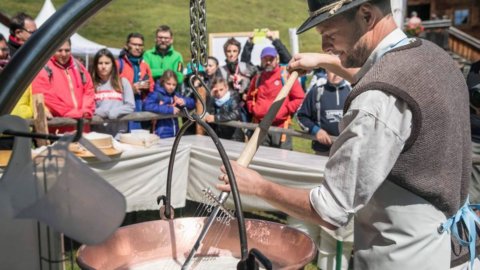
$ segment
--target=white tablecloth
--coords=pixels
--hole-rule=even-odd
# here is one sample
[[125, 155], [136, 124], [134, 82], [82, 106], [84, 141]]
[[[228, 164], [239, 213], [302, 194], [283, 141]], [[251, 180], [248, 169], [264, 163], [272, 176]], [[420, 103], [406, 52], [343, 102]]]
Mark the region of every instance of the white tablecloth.
[[[127, 212], [143, 210], [151, 210], [160, 209], [156, 202], [158, 195], [166, 195], [166, 188], [169, 159], [172, 143], [166, 142], [151, 148], [145, 148], [124, 150], [120, 157], [114, 157], [110, 162], [100, 162], [93, 159], [87, 160], [89, 166], [111, 184], [125, 196], [127, 203]], [[182, 145], [178, 149], [174, 166], [172, 186], [172, 194], [171, 203], [173, 207], [177, 208], [185, 206], [188, 178], [188, 165], [190, 157], [190, 148]]]
[[[127, 212], [142, 210], [155, 210], [159, 208], [156, 201], [158, 195], [166, 195], [166, 186], [169, 158], [174, 138], [160, 140], [160, 145], [156, 145], [149, 148], [141, 148], [123, 144], [115, 144], [124, 151], [110, 162], [101, 162], [93, 158], [85, 159], [89, 166], [121, 192], [127, 199]], [[220, 171], [221, 159], [211, 137], [191, 135], [182, 137], [176, 156], [173, 175], [171, 203], [174, 208], [184, 207], [186, 199], [201, 202], [203, 198], [202, 190], [209, 187], [217, 194], [215, 187]], [[285, 185], [306, 188], [313, 188], [323, 181], [323, 173], [327, 159], [326, 157], [260, 146], [249, 167], [272, 181]], [[248, 196], [241, 196], [243, 210], [275, 210], [271, 206], [259, 199]], [[236, 160], [244, 147], [244, 143], [226, 140], [220, 140], [231, 160]], [[227, 202], [228, 206], [233, 207], [233, 202], [230, 198]]]
[[[326, 157], [261, 146], [258, 150], [249, 167], [255, 170], [268, 179], [284, 185], [306, 188], [311, 188], [316, 186], [323, 181], [323, 173], [327, 159]], [[187, 193], [187, 198], [196, 201], [202, 201], [202, 189], [209, 187], [217, 193], [220, 193], [214, 188], [218, 181], [218, 177], [220, 173], [221, 159], [215, 146], [210, 138], [205, 136], [185, 136], [182, 140], [181, 145], [191, 149], [190, 156], [189, 181]], [[255, 197], [241, 195], [243, 210], [275, 210], [274, 208], [262, 200]], [[243, 143], [226, 140], [222, 140], [222, 144], [231, 160], [236, 160], [244, 147]], [[233, 201], [230, 196], [226, 206], [232, 207]]]
[[[166, 185], [169, 157], [174, 138], [161, 140], [160, 146], [144, 149], [132, 149], [126, 150], [118, 157], [109, 162], [88, 161], [91, 167], [126, 196], [127, 202], [127, 211], [146, 210], [155, 210], [159, 208], [156, 202], [157, 196], [166, 194]], [[191, 135], [182, 137], [176, 156], [172, 185], [172, 205], [176, 208], [185, 206], [185, 199], [202, 202], [203, 196], [202, 190], [209, 187], [216, 193], [215, 184], [220, 173], [221, 159], [211, 137]], [[326, 157], [266, 147], [260, 147], [250, 165], [254, 169], [267, 178], [275, 182], [286, 185], [307, 188], [311, 188], [319, 184], [323, 179], [323, 173], [326, 161]], [[247, 196], [241, 196], [243, 210], [273, 210], [275, 209], [260, 199]], [[244, 147], [243, 143], [226, 140], [221, 141], [230, 159], [236, 160]], [[230, 198], [227, 202], [227, 206], [232, 207], [234, 202]]]

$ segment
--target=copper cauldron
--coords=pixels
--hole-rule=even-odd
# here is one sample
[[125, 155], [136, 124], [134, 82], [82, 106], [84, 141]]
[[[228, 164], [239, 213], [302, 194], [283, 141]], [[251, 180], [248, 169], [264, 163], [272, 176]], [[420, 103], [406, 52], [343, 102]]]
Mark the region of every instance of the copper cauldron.
[[[206, 218], [178, 218], [180, 219], [152, 221], [136, 224], [120, 228], [105, 242], [98, 245], [80, 247], [77, 254], [77, 262], [82, 269], [97, 269], [105, 270], [116, 269], [120, 270], [149, 269], [180, 269], [206, 221]], [[313, 260], [316, 254], [316, 248], [311, 238], [302, 232], [282, 224], [246, 218], [245, 222], [248, 244], [248, 249], [257, 248], [273, 263], [273, 269], [299, 269]], [[231, 221], [228, 226], [215, 222], [209, 230], [189, 269], [235, 269], [240, 257], [240, 242], [238, 236], [238, 227], [236, 221]]]

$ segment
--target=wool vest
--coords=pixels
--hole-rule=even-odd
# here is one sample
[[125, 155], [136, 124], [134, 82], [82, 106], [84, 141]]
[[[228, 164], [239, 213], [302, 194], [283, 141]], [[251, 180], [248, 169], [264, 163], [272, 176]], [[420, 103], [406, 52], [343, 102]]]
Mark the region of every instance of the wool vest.
[[412, 132], [387, 179], [423, 198], [450, 217], [464, 204], [467, 195], [471, 166], [471, 148], [468, 92], [465, 80], [460, 71], [451, 58], [444, 50], [426, 40], [416, 39], [407, 45], [391, 50], [382, 57], [355, 86], [348, 98], [343, 112], [347, 111], [353, 99], [362, 93], [369, 90], [379, 90], [394, 95], [407, 103], [412, 113]]
[[[412, 124], [411, 135], [405, 144], [404, 148], [387, 179], [423, 198], [445, 214], [447, 218], [455, 214], [464, 203], [468, 194], [468, 187], [471, 170], [471, 147], [468, 92], [465, 79], [451, 57], [442, 49], [430, 42], [425, 40], [416, 39], [406, 45], [391, 50], [382, 57], [355, 86], [345, 103], [344, 114], [348, 109], [351, 103], [358, 95], [369, 90], [379, 90], [394, 95], [407, 103], [412, 113]], [[468, 248], [461, 248], [456, 240], [452, 241], [452, 266], [462, 263], [468, 259]]]

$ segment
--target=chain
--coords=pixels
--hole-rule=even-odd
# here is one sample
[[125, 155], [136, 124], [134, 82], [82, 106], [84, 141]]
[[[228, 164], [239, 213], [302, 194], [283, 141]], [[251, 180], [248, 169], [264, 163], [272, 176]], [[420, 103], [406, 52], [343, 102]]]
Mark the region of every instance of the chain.
[[206, 0], [190, 0], [190, 31], [191, 41], [190, 45], [191, 55], [191, 65], [192, 71], [197, 75], [199, 71], [197, 70], [200, 65], [206, 66], [208, 56], [206, 51], [207, 49], [206, 16]]
[[[206, 115], [206, 106], [205, 101], [199, 94], [194, 84], [194, 80], [198, 79], [202, 87], [206, 89], [208, 94], [210, 91], [202, 77], [198, 74], [200, 65], [206, 67], [208, 58], [207, 51], [206, 11], [206, 0], [190, 0], [190, 7], [189, 11], [190, 15], [190, 31], [191, 43], [190, 41], [191, 59], [190, 66], [192, 70], [193, 76], [190, 77], [189, 82], [190, 88], [192, 89], [194, 94], [203, 107], [201, 115], [197, 116], [201, 119]], [[195, 121], [185, 108], [183, 109], [187, 117], [190, 121]]]

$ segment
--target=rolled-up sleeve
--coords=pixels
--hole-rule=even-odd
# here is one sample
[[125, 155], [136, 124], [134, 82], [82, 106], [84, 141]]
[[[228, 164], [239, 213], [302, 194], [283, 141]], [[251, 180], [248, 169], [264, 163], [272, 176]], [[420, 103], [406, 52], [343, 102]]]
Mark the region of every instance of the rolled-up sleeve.
[[325, 169], [325, 181], [318, 187], [311, 190], [310, 195], [311, 204], [319, 215], [326, 221], [338, 227], [345, 225], [357, 211], [364, 207], [392, 169], [411, 132], [412, 114], [406, 103], [402, 100], [381, 91], [369, 90], [355, 98], [340, 125], [341, 133], [331, 149], [331, 154]]

